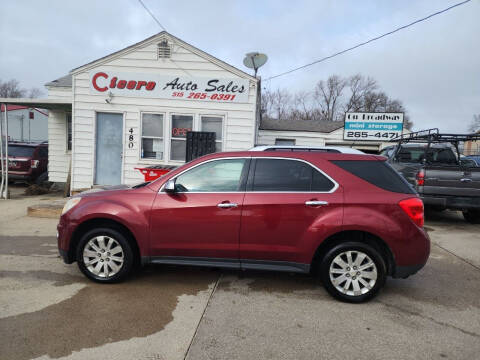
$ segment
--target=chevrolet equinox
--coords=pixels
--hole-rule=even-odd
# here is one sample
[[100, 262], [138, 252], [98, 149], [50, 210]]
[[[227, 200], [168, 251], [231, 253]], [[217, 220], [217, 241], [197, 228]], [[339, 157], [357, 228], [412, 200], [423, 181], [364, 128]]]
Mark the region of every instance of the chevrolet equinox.
[[76, 262], [83, 273], [92, 280], [103, 283], [117, 282], [126, 278], [137, 265], [152, 263], [202, 266], [238, 269], [256, 269], [308, 273], [318, 277], [331, 295], [343, 301], [362, 302], [374, 297], [384, 284], [386, 277], [405, 278], [421, 269], [428, 259], [430, 248], [429, 237], [424, 229], [423, 203], [408, 183], [379, 156], [322, 152], [265, 151], [220, 153], [204, 156], [182, 166], [153, 182], [130, 187], [122, 186], [103, 191], [83, 193], [73, 197], [66, 203], [58, 225], [58, 245], [60, 253], [66, 263]]

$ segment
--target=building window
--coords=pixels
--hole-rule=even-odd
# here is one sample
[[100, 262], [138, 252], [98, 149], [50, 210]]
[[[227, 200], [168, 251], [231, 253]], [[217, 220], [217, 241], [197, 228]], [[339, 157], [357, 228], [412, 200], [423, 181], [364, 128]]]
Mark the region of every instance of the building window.
[[288, 146], [294, 146], [295, 144], [295, 139], [281, 139], [277, 138], [276, 140], [275, 138], [275, 145]]
[[171, 56], [171, 48], [167, 40], [163, 40], [157, 45], [158, 53], [158, 57], [159, 59], [164, 58], [170, 58]]
[[164, 139], [163, 135], [164, 129], [164, 118], [163, 114], [154, 114], [142, 113], [142, 137], [141, 142], [142, 146], [141, 151], [141, 158], [146, 159], [154, 159], [161, 160], [163, 159], [164, 145]]
[[193, 125], [193, 115], [171, 115], [171, 143], [170, 160], [177, 161], [185, 161], [186, 157], [186, 137], [188, 131], [192, 131]]
[[67, 127], [66, 125], [67, 135], [67, 151], [71, 151], [72, 149], [72, 117], [71, 113], [67, 113], [66, 116], [66, 121]]
[[201, 116], [201, 131], [210, 132], [215, 132], [216, 136], [216, 152], [222, 152], [223, 134], [223, 117], [209, 116]]

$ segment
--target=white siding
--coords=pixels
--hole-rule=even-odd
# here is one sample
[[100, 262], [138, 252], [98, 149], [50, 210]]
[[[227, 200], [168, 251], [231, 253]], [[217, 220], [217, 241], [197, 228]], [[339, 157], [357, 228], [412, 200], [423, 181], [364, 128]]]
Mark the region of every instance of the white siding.
[[47, 86], [48, 92], [48, 98], [59, 99], [66, 99], [71, 100], [72, 96], [72, 91], [71, 87], [63, 87]]
[[[356, 142], [352, 144], [352, 142], [343, 140], [343, 127], [329, 133], [313, 132], [291, 131], [265, 130], [259, 130], [257, 145], [275, 145], [275, 139], [295, 139], [295, 145], [302, 146], [351, 146], [360, 150], [378, 151], [387, 146], [392, 145], [391, 143], [385, 142]], [[410, 132], [405, 129], [405, 133]]]
[[49, 181], [56, 182], [66, 182], [69, 168], [70, 155], [67, 151], [67, 140], [66, 117], [65, 112], [59, 111], [50, 111], [48, 119], [49, 156], [48, 171], [49, 177]]
[[295, 140], [295, 145], [302, 146], [325, 146], [325, 134], [323, 133], [308, 132], [290, 131], [263, 130], [262, 130], [259, 130], [257, 145], [274, 145], [276, 139], [284, 139]]
[[[254, 146], [256, 106], [256, 83], [250, 80], [250, 85], [248, 103], [219, 103], [202, 101], [168, 100], [155, 98], [114, 96], [110, 104], [105, 102], [106, 95], [92, 95], [89, 90], [89, 73], [93, 68], [85, 68], [85, 70], [74, 74], [73, 120], [74, 124], [74, 152], [72, 178], [72, 190], [92, 187], [94, 178], [95, 124], [95, 112], [119, 112], [124, 114], [124, 128], [123, 183], [131, 184], [142, 181], [143, 177], [135, 167], [159, 164], [180, 164], [173, 162], [140, 159], [140, 112], [158, 112], [166, 115], [164, 135], [169, 133], [168, 119], [170, 113], [194, 114], [194, 130], [200, 130], [200, 115], [220, 115], [224, 117], [224, 128], [223, 151], [245, 150]], [[106, 70], [118, 72], [151, 73], [162, 75], [179, 75], [197, 77], [216, 76], [220, 78], [239, 78], [239, 75], [233, 73], [177, 44], [174, 45], [171, 59], [157, 59], [157, 44], [159, 40], [157, 39], [152, 42], [95, 67], [95, 70]], [[127, 148], [129, 129], [133, 129], [134, 148]], [[168, 147], [164, 150], [168, 153]]]

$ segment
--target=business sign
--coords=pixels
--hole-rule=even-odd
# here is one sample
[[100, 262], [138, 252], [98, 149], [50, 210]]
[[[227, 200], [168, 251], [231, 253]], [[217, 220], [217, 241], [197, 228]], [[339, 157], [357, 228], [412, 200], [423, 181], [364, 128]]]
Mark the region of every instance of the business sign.
[[402, 113], [369, 113], [349, 112], [345, 114], [344, 135], [344, 140], [357, 141], [386, 141], [393, 139], [402, 135], [403, 128], [404, 114]]
[[173, 76], [160, 75], [152, 73], [122, 73], [107, 71], [95, 71], [90, 73], [90, 94], [103, 94], [107, 96], [109, 93], [120, 96], [148, 97], [153, 98], [219, 102], [247, 103], [249, 91], [249, 80], [245, 79], [229, 79], [212, 77], [210, 78], [202, 78], [181, 76], [171, 75]]

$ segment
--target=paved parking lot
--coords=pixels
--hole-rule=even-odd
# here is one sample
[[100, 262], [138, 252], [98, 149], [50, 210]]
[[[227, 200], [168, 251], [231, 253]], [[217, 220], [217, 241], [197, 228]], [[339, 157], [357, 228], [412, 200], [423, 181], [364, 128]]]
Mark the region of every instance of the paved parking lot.
[[98, 285], [86, 280], [74, 265], [64, 265], [58, 257], [55, 240], [56, 220], [25, 217], [26, 205], [51, 200], [51, 195], [0, 201], [0, 352], [0, 359], [111, 359], [310, 359], [314, 358], [337, 359], [353, 358], [358, 359], [474, 359], [480, 352], [480, 226], [466, 224], [458, 213], [450, 212], [428, 215], [426, 225], [433, 241], [430, 261], [420, 273], [406, 280], [389, 279], [385, 288], [376, 299], [367, 304], [355, 305], [341, 303], [332, 299], [316, 281], [306, 276], [281, 273], [255, 272], [239, 272], [167, 266], [150, 267], [125, 283], [113, 285]]

